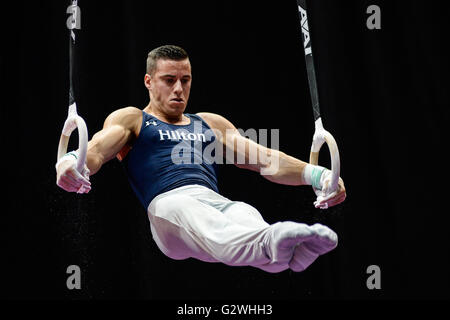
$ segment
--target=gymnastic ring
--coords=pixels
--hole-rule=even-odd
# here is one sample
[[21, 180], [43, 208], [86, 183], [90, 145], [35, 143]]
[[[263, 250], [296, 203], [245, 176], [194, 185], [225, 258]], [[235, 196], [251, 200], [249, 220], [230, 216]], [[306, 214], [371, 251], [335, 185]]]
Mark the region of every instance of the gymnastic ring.
[[59, 142], [57, 160], [61, 159], [67, 152], [68, 143], [70, 138], [71, 133], [77, 128], [79, 137], [78, 150], [78, 155], [76, 168], [78, 172], [82, 173], [86, 162], [88, 139], [88, 133], [86, 124], [84, 120], [77, 114], [76, 107], [76, 103], [69, 106], [68, 116], [65, 122]]
[[340, 174], [340, 159], [339, 152], [336, 141], [332, 135], [328, 131], [324, 129], [322, 124], [321, 117], [315, 122], [315, 131], [311, 148], [309, 163], [314, 165], [318, 165], [319, 155], [320, 150], [323, 144], [326, 142], [328, 146], [330, 152], [331, 160], [331, 168], [332, 174], [330, 192], [331, 193], [337, 190]]

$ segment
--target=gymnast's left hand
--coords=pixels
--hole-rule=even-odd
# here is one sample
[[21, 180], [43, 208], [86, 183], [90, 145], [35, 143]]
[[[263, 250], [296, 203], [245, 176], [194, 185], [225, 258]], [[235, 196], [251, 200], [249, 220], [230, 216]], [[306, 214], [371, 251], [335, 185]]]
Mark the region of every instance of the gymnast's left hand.
[[332, 175], [330, 170], [326, 170], [322, 175], [321, 179], [322, 189], [320, 190], [314, 189], [315, 193], [316, 193], [317, 197], [316, 201], [314, 203], [314, 207], [322, 209], [326, 209], [330, 207], [335, 206], [341, 203], [345, 200], [346, 196], [346, 190], [342, 178], [339, 178], [337, 190], [333, 191], [330, 190], [331, 183], [331, 179]]

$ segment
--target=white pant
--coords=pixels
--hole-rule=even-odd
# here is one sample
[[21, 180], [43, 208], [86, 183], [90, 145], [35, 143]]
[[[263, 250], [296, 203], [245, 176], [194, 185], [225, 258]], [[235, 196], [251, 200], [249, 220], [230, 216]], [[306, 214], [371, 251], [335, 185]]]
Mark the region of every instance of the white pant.
[[174, 189], [159, 195], [153, 199], [148, 208], [148, 213], [153, 237], [160, 250], [170, 258], [179, 260], [191, 257], [208, 262], [220, 262], [234, 266], [253, 266], [269, 272], [279, 272], [290, 268], [295, 271], [302, 271], [307, 267], [320, 255], [332, 250], [337, 244], [337, 235], [330, 229], [319, 224], [308, 226], [304, 224], [292, 222], [280, 222], [270, 225], [264, 221], [260, 213], [253, 207], [243, 202], [237, 201], [232, 201], [205, 187], [197, 185], [189, 185]]

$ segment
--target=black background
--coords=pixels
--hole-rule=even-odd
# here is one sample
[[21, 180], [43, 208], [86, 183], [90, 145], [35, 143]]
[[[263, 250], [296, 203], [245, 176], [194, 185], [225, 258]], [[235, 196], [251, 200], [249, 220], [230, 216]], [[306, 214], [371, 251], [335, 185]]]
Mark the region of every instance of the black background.
[[[146, 213], [132, 192], [118, 160], [109, 161], [91, 180], [94, 188], [88, 195], [69, 194], [57, 188], [54, 167], [59, 136], [67, 113], [68, 91], [68, 31], [66, 27], [66, 1], [21, 1], [3, 12], [0, 64], [2, 88], [1, 117], [2, 179], [3, 183], [1, 220], [1, 299], [177, 299], [182, 301], [220, 299], [302, 300], [309, 299], [449, 299], [449, 262], [447, 145], [449, 52], [446, 46], [449, 38], [443, 1], [348, 1], [308, 0], [310, 25], [324, 126], [337, 139], [341, 157], [341, 175], [347, 187], [347, 200], [339, 206], [324, 211], [313, 208], [314, 194], [310, 187], [296, 187], [273, 184], [255, 173], [227, 165], [222, 166], [219, 188], [226, 197], [247, 202], [258, 208], [268, 222], [287, 220], [326, 224], [339, 234], [339, 247], [321, 257], [304, 272], [271, 274], [249, 267], [233, 267], [190, 260], [175, 261], [165, 257], [152, 241]], [[82, 28], [77, 34], [76, 96], [79, 114], [86, 120], [90, 137], [101, 128], [105, 117], [114, 110], [130, 105], [142, 108], [148, 103], [148, 93], [143, 85], [146, 55], [151, 49], [164, 44], [179, 44], [189, 53], [193, 69], [193, 83], [187, 113], [206, 111], [220, 113], [241, 129], [280, 129], [280, 150], [307, 161], [314, 127], [296, 4], [292, 1], [115, 1], [110, 3], [80, 0]], [[66, 268], [73, 264], [81, 266], [83, 289], [69, 291], [66, 286]], [[381, 7], [381, 30], [368, 30], [366, 8], [373, 3]], [[369, 290], [366, 284], [370, 264], [381, 267], [381, 290]], [[330, 165], [325, 146], [321, 154], [321, 164]], [[70, 143], [75, 147], [77, 137], [74, 133]]]

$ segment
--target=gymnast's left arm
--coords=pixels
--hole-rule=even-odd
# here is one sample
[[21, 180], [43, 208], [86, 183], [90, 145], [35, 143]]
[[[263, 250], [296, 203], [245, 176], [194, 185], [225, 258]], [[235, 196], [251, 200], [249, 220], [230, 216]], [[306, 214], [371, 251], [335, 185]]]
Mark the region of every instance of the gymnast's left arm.
[[338, 189], [334, 192], [327, 191], [331, 183], [331, 170], [305, 162], [278, 150], [265, 147], [241, 135], [240, 133], [232, 123], [223, 117], [212, 113], [198, 113], [215, 132], [223, 146], [225, 155], [232, 155], [234, 164], [238, 167], [258, 172], [269, 181], [280, 184], [297, 186], [304, 185], [312, 185], [315, 189], [318, 198], [314, 205], [321, 208], [334, 206], [344, 201], [346, 197], [346, 191], [343, 180], [339, 177]]

